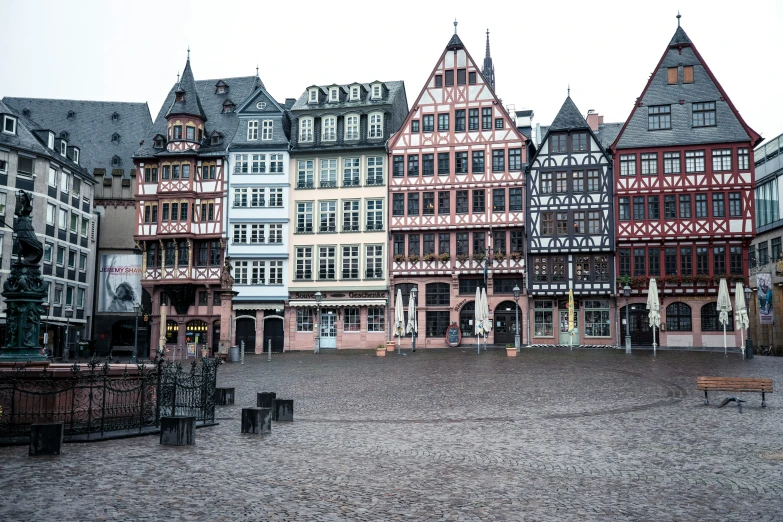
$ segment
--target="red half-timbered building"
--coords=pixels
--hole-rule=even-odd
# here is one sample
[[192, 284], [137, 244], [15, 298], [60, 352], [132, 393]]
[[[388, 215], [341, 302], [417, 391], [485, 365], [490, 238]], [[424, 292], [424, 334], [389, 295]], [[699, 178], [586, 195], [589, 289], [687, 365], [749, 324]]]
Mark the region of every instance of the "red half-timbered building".
[[[189, 343], [196, 343], [200, 349], [205, 344], [216, 350], [219, 338], [221, 307], [220, 280], [225, 251], [225, 220], [227, 180], [227, 149], [239, 123], [234, 108], [249, 96], [259, 81], [257, 77], [248, 77], [195, 81], [188, 58], [181, 78], [172, 88], [146, 138], [134, 156], [138, 174], [136, 197], [136, 242], [143, 253], [142, 286], [151, 299], [151, 340], [156, 347], [162, 327], [169, 349], [177, 356]], [[161, 307], [166, 307], [166, 324], [161, 324]]]
[[[439, 59], [399, 132], [392, 137], [388, 144], [392, 170], [389, 188], [391, 205], [390, 214], [392, 306], [398, 289], [402, 290], [406, 310], [411, 288], [416, 287], [418, 294], [418, 347], [444, 347], [446, 331], [451, 324], [459, 324], [465, 344], [475, 342], [473, 323], [476, 287], [487, 286], [490, 314], [494, 322], [490, 343], [514, 343], [515, 323], [514, 287], [524, 288], [524, 169], [526, 162], [526, 139], [519, 132], [488, 81], [455, 32]], [[524, 306], [524, 295], [519, 303], [521, 332]]]
[[[645, 306], [649, 279], [653, 277], [659, 282], [662, 323], [660, 345], [695, 348], [723, 347], [723, 329], [718, 320], [716, 301], [719, 279], [726, 277], [733, 298], [735, 282], [747, 282], [749, 245], [755, 234], [754, 188], [754, 166], [750, 153], [761, 137], [747, 125], [678, 21], [678, 28], [613, 145], [617, 234], [617, 253], [618, 293], [626, 283], [631, 286], [630, 334], [633, 345], [652, 344], [652, 335]], [[729, 325], [729, 346], [740, 346], [740, 332]], [[626, 311], [623, 307], [620, 314], [624, 335]]]

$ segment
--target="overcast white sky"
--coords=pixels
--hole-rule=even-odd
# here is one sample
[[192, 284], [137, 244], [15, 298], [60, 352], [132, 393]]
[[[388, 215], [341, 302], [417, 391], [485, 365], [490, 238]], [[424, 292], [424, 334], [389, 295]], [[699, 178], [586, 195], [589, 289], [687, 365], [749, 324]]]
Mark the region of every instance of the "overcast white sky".
[[783, 106], [780, 95], [783, 84], [783, 2], [767, 0], [753, 2], [668, 0], [603, 2], [597, 1], [521, 2], [517, 1], [341, 0], [334, 2], [302, 0], [284, 2], [186, 1], [0, 1], [0, 96], [14, 96], [148, 102], [153, 118], [184, 64], [188, 45], [196, 79], [253, 75], [257, 64], [266, 87], [275, 98], [298, 97], [307, 85], [379, 80], [404, 80], [409, 104], [414, 102], [453, 31], [453, 19], [459, 20], [458, 33], [475, 60], [482, 62], [487, 28], [491, 30], [491, 49], [496, 71], [497, 92], [506, 105], [535, 110], [535, 122], [549, 125], [563, 102], [569, 82], [573, 99], [583, 113], [594, 108], [609, 121], [624, 121], [676, 29], [676, 11], [682, 11], [682, 25], [748, 124], [767, 139], [783, 132]]

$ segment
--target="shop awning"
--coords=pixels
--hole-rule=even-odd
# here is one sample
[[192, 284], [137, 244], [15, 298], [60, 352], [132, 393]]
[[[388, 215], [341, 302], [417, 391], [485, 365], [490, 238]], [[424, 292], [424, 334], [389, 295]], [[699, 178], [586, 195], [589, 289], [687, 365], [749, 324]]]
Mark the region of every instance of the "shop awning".
[[246, 303], [234, 301], [232, 309], [235, 311], [238, 310], [273, 310], [284, 309], [284, 303], [282, 302], [256, 303], [250, 302]]
[[[371, 307], [386, 306], [386, 299], [337, 299], [335, 300], [325, 300], [321, 301], [320, 306], [323, 308], [358, 307], [367, 306]], [[314, 300], [289, 300], [289, 306], [294, 307], [317, 307], [318, 303]]]

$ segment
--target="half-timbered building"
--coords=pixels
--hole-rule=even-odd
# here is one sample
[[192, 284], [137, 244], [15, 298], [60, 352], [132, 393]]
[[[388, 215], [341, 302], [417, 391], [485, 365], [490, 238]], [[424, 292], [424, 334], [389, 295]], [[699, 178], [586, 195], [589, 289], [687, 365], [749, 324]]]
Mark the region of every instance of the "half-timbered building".
[[[142, 266], [142, 288], [152, 295], [151, 338], [155, 343], [164, 328], [168, 350], [179, 357], [186, 344], [209, 345], [216, 351], [220, 333], [221, 302], [220, 279], [226, 248], [227, 147], [237, 131], [238, 121], [235, 108], [253, 92], [259, 82], [256, 76], [195, 81], [189, 58], [181, 77], [171, 89], [151, 129], [134, 157], [138, 173], [136, 225], [135, 239], [143, 253]], [[161, 306], [166, 307], [166, 324], [160, 325]]]
[[[521, 135], [482, 71], [482, 64], [475, 61], [455, 32], [442, 53], [398, 133], [389, 142], [392, 171], [390, 186], [391, 284], [394, 296], [401, 288], [406, 308], [411, 289], [416, 287], [418, 294], [418, 347], [445, 347], [447, 328], [452, 324], [460, 325], [464, 343], [475, 343], [473, 320], [476, 288], [486, 284], [494, 326], [489, 343], [514, 343], [515, 329], [514, 287], [524, 288], [524, 168], [527, 158], [525, 137]], [[520, 312], [520, 325], [524, 318]]]
[[[723, 331], [715, 308], [719, 280], [726, 277], [733, 297], [735, 281], [748, 281], [748, 247], [755, 234], [754, 213], [754, 165], [749, 153], [761, 138], [746, 123], [678, 21], [678, 27], [612, 147], [614, 151], [615, 202], [617, 210], [617, 248], [618, 290], [627, 283], [631, 285], [630, 336], [633, 344], [651, 344], [652, 338], [645, 305], [648, 281], [653, 276], [660, 282], [662, 327], [660, 344], [666, 346], [693, 347], [723, 347]], [[741, 339], [731, 323], [729, 346], [739, 346]]]
[[[531, 342], [543, 344], [591, 344], [614, 345], [614, 306], [612, 297], [614, 285], [614, 220], [612, 204], [612, 161], [597, 135], [579, 111], [569, 94], [545, 135], [528, 168], [527, 184], [526, 227], [528, 234], [527, 267], [528, 274], [527, 283], [531, 321]], [[573, 290], [575, 304], [574, 331], [568, 329], [568, 290]]]

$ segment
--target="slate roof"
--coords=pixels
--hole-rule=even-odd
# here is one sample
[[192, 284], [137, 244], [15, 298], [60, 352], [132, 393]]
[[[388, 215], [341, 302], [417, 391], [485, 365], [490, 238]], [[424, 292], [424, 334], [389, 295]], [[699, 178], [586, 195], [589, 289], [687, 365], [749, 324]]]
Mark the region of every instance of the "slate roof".
[[[125, 177], [129, 176], [130, 169], [133, 168], [132, 155], [152, 123], [149, 109], [147, 103], [114, 102], [6, 97], [3, 101], [16, 110], [19, 115], [26, 109], [30, 114], [24, 118], [31, 131], [44, 129], [53, 131], [58, 138], [63, 131], [68, 132], [68, 143], [80, 149], [80, 165], [92, 174], [96, 168], [102, 168], [109, 172], [112, 168], [112, 159], [115, 155], [121, 158], [120, 168], [125, 169]], [[112, 137], [115, 133], [119, 135], [119, 142], [112, 142]], [[119, 115], [118, 120], [111, 119], [114, 113]], [[68, 117], [69, 112], [73, 113], [72, 118]]]
[[360, 100], [351, 101], [346, 97], [343, 101], [335, 102], [329, 102], [325, 100], [319, 103], [308, 103], [308, 89], [312, 87], [317, 87], [328, 93], [328, 86], [334, 86], [334, 84], [322, 86], [311, 86], [303, 92], [291, 108], [292, 111], [299, 111], [319, 109], [335, 110], [379, 106], [392, 104], [395, 99], [400, 92], [404, 92], [404, 82], [400, 81], [377, 82], [382, 83], [384, 87], [381, 99], [371, 99], [370, 86], [376, 82], [366, 83], [353, 83], [342, 85], [343, 88], [353, 85], [361, 85], [364, 89], [361, 93]]
[[[219, 146], [201, 146], [198, 153], [206, 155], [225, 151], [229, 144], [229, 140], [235, 135], [239, 120], [236, 112], [223, 113], [223, 104], [226, 99], [230, 98], [241, 104], [253, 91], [259, 80], [255, 75], [245, 77], [221, 78], [229, 87], [229, 92], [221, 94], [215, 93], [215, 85], [218, 79], [211, 79], [195, 81], [195, 90], [207, 120], [206, 125], [206, 135], [211, 135], [215, 130], [224, 136], [224, 140]], [[139, 158], [173, 154], [164, 150], [153, 149], [153, 139], [156, 134], [167, 135], [167, 126], [166, 115], [175, 98], [175, 91], [179, 85], [175, 83], [171, 88], [154, 122], [147, 132], [143, 143], [136, 151], [133, 156]]]
[[596, 137], [604, 148], [607, 149], [613, 144], [622, 128], [624, 122], [616, 122], [614, 123], [608, 123], [600, 124], [598, 130], [593, 132]]
[[587, 123], [570, 97], [569, 95], [564, 102], [551, 125], [549, 127], [548, 131], [565, 131], [590, 128]]
[[17, 117], [17, 130], [16, 135], [8, 134], [4, 132], [0, 132], [0, 144], [17, 149], [37, 154], [49, 155], [47, 148], [43, 146], [27, 126], [27, 122], [23, 119], [19, 113], [2, 101], [0, 101], [0, 113], [10, 114]]
[[188, 57], [185, 68], [176, 90], [175, 93], [184, 94], [182, 101], [177, 101], [176, 96], [167, 110], [166, 116], [177, 114], [196, 116], [206, 121], [207, 119], [201, 104], [198, 94], [189, 59]]
[[[759, 135], [746, 125], [682, 28], [678, 27], [671, 41], [619, 136], [615, 148], [620, 149], [756, 141]], [[707, 127], [692, 127], [692, 104], [698, 102], [714, 102], [716, 106], [716, 125]], [[671, 112], [671, 129], [659, 130], [648, 130], [648, 107], [658, 105], [669, 105]], [[682, 83], [682, 66], [694, 66], [694, 83]], [[668, 84], [668, 68], [679, 67], [679, 80], [677, 84]]]

